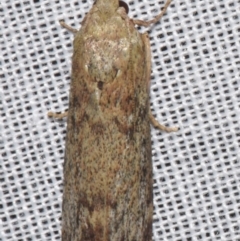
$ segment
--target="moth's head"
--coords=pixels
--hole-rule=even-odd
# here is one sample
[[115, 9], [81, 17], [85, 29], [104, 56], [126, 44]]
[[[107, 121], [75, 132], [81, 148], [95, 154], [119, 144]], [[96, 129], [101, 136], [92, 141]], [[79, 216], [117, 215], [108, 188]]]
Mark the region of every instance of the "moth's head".
[[104, 12], [114, 12], [118, 9], [119, 3], [119, 1], [117, 0], [96, 0], [94, 3], [95, 7], [97, 7], [99, 11]]
[[94, 3], [94, 4], [98, 9], [100, 11], [103, 13], [115, 13], [119, 7], [123, 7], [125, 10], [127, 14], [129, 10], [127, 3], [123, 1], [115, 0], [96, 0]]

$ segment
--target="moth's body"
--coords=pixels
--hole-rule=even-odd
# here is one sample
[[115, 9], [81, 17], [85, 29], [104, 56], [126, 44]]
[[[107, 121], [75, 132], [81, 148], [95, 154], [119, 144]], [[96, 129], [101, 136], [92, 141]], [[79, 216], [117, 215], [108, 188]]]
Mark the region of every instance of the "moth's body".
[[107, 11], [96, 3], [83, 21], [82, 27], [75, 37], [74, 42], [74, 47], [70, 101], [68, 116], [67, 138], [64, 171], [64, 183], [62, 227], [62, 240], [80, 241], [134, 241], [150, 241], [152, 236], [152, 176], [150, 130], [150, 126], [148, 114], [149, 103], [148, 86], [148, 79], [146, 65], [146, 54], [145, 45], [141, 35], [137, 32], [130, 18], [123, 19], [118, 13], [118, 0], [114, 3], [109, 3]]
[[[148, 90], [150, 75], [150, 49], [147, 35], [139, 33], [135, 28], [134, 24], [148, 24], [156, 22], [166, 10], [170, 0], [166, 4], [162, 13], [148, 23], [138, 20], [134, 21], [128, 18], [124, 8], [120, 8], [118, 0], [97, 0], [83, 21], [81, 29], [77, 32], [62, 22], [62, 25], [75, 32], [71, 87], [69, 104], [64, 171], [64, 180], [62, 226], [62, 241], [152, 241], [152, 217], [153, 213], [151, 148], [150, 131], [150, 120], [154, 126], [167, 131], [175, 131], [175, 128], [167, 128], [157, 123], [149, 112], [149, 95]], [[56, 115], [49, 112], [49, 116], [63, 117], [64, 115]]]

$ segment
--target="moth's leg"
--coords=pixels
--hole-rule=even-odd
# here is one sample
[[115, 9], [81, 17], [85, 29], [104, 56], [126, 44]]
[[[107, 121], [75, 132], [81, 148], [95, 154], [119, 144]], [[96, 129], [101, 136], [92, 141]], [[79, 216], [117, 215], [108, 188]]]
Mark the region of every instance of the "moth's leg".
[[155, 119], [150, 109], [149, 114], [149, 118], [152, 125], [153, 126], [156, 128], [162, 130], [160, 131], [170, 132], [174, 132], [178, 131], [179, 128], [177, 127], [168, 127], [161, 124]]
[[[149, 93], [150, 85], [151, 65], [151, 56], [150, 43], [148, 38], [148, 34], [144, 33], [146, 34], [142, 34], [142, 38], [144, 43], [145, 52], [146, 66], [147, 86], [147, 89]], [[174, 132], [178, 130], [178, 128], [176, 127], [167, 127], [159, 123], [154, 117], [149, 106], [149, 119], [151, 123], [154, 127], [166, 132]]]
[[61, 26], [74, 33], [74, 34], [78, 32], [78, 30], [73, 28], [65, 23], [63, 20], [60, 20], [59, 22]]
[[53, 112], [48, 112], [48, 117], [57, 118], [57, 119], [61, 119], [65, 117], [67, 117], [68, 113], [68, 111], [58, 114]]
[[139, 20], [135, 19], [137, 20], [133, 20], [134, 24], [143, 26], [147, 27], [152, 24], [156, 23], [165, 13], [172, 0], [167, 0], [167, 1], [164, 6], [162, 11], [153, 19], [148, 21]]

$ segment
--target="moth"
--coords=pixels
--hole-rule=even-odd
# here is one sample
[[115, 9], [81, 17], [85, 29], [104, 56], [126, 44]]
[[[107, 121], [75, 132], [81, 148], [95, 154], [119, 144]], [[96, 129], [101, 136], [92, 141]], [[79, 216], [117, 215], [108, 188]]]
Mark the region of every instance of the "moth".
[[67, 117], [67, 128], [64, 170], [64, 183], [62, 213], [62, 241], [152, 241], [152, 227], [153, 205], [150, 123], [155, 127], [168, 132], [177, 131], [175, 127], [166, 127], [160, 124], [154, 119], [149, 106], [149, 88], [151, 68], [151, 57], [149, 40], [147, 33], [141, 34], [136, 30], [135, 25], [148, 26], [157, 22], [165, 12], [171, 1], [167, 1], [161, 13], [150, 21], [135, 20], [128, 17], [126, 3], [116, 0], [96, 0], [91, 9], [85, 17], [80, 30], [75, 30], [62, 21], [61, 25], [74, 33], [71, 88], [69, 99], [69, 109], [67, 113], [59, 114], [49, 112], [49, 116], [59, 118]]

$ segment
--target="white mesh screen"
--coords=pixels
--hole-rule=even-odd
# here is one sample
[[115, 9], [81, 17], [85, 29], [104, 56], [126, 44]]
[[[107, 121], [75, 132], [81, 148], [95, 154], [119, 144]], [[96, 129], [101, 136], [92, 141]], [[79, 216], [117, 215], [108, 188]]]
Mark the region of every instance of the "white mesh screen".
[[[152, 129], [154, 184], [154, 203], [155, 207], [153, 235], [155, 241], [191, 241], [240, 240], [240, 154], [239, 150], [240, 132], [239, 128], [240, 110], [240, 60], [239, 56], [240, 46], [240, 0], [174, 0], [159, 24], [147, 29], [150, 33], [152, 53], [152, 62], [151, 107], [158, 120], [164, 124], [177, 125], [181, 128], [179, 132], [168, 134]], [[46, 0], [0, 0], [0, 41], [1, 45], [0, 66], [0, 136], [0, 241], [41, 240], [60, 240], [63, 159], [65, 146], [66, 121], [50, 119], [46, 116], [49, 110], [60, 112], [67, 109], [70, 79], [73, 34], [59, 26], [58, 20], [63, 19], [71, 26], [79, 29], [81, 21], [92, 5], [93, 1], [77, 0], [50, 1]], [[128, 1], [130, 10], [129, 15], [134, 18], [147, 20], [156, 15], [164, 4], [163, 0]]]

